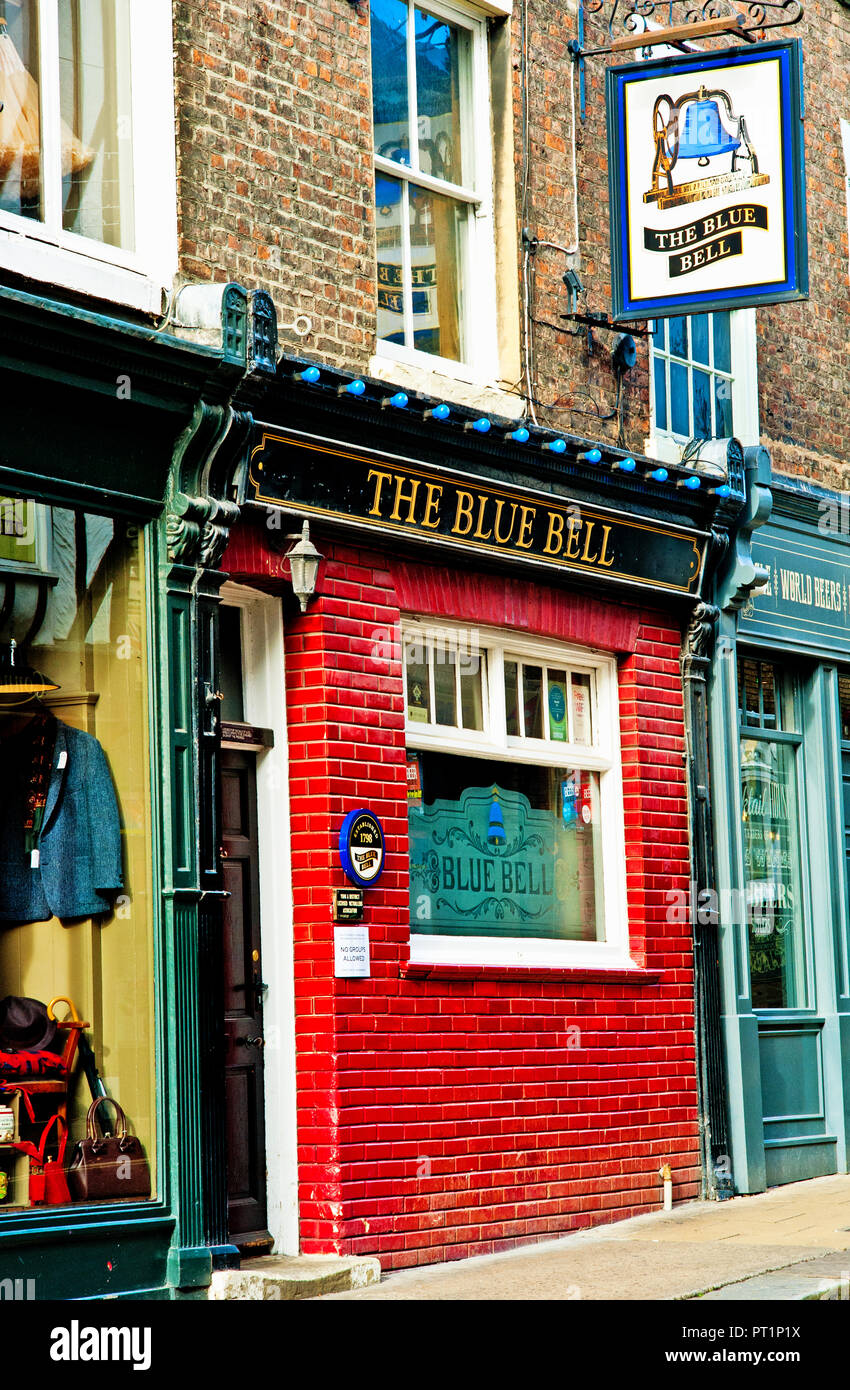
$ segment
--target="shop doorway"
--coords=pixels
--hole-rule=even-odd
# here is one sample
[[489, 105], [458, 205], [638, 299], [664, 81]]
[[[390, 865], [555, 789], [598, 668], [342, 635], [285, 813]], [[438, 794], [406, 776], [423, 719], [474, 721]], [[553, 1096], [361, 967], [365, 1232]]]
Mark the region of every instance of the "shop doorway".
[[228, 1239], [245, 1254], [269, 1252], [273, 1242], [267, 1227], [263, 1012], [262, 944], [260, 927], [259, 864], [255, 753], [223, 749], [221, 759], [222, 854], [223, 887], [230, 896], [225, 900], [223, 926], [224, 1024], [226, 1042], [225, 1078]]
[[222, 754], [221, 759], [222, 857], [224, 888], [232, 895], [225, 901], [223, 949], [227, 1182], [229, 1240], [245, 1255], [298, 1253], [297, 1156], [293, 949], [283, 625], [281, 599], [232, 582], [223, 586], [219, 622]]

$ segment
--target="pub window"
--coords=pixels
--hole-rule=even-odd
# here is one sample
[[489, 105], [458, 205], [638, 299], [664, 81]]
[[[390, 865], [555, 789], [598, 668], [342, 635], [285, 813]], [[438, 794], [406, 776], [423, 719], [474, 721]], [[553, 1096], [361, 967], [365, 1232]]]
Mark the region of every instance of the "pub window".
[[489, 941], [531, 948], [528, 959], [539, 958], [552, 944], [599, 960], [627, 953], [623, 905], [623, 833], [615, 669], [612, 659], [551, 644], [509, 640], [475, 631], [410, 624], [404, 632], [410, 868], [410, 921], [413, 958], [447, 949], [452, 958], [487, 959]]
[[494, 320], [494, 262], [492, 248], [492, 178], [490, 106], [487, 73], [487, 43], [485, 22], [463, 7], [432, 2], [421, 6], [410, 0], [373, 0], [371, 11], [372, 76], [377, 222], [377, 310], [379, 347], [383, 354], [434, 368], [435, 362], [480, 364], [491, 349], [484, 315]]
[[745, 656], [738, 663], [743, 866], [752, 1005], [754, 1009], [802, 1008], [808, 1005], [808, 978], [800, 835], [803, 822], [801, 765], [802, 743], [799, 721], [799, 696], [793, 676], [776, 663]]

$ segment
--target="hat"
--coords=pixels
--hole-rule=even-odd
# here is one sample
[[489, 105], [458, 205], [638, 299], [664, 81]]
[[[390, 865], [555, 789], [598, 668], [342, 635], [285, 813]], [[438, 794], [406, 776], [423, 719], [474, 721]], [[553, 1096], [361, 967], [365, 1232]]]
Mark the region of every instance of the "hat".
[[57, 1025], [48, 1015], [47, 1007], [43, 1002], [30, 998], [9, 996], [0, 1001], [0, 1049], [8, 1052], [49, 1050], [54, 1042]]

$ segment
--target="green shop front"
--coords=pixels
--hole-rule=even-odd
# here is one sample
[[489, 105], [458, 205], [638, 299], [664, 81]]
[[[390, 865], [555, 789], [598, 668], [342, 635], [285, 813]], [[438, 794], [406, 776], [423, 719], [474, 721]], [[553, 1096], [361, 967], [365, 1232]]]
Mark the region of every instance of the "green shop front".
[[[0, 289], [0, 382], [5, 408], [0, 450], [0, 747], [3, 763], [0, 832], [0, 1284], [5, 1296], [40, 1299], [198, 1296], [210, 1280], [223, 1158], [214, 1048], [215, 954], [222, 900], [216, 823], [217, 689], [215, 659], [220, 557], [239, 503], [251, 417], [233, 408], [233, 393], [251, 372], [270, 367], [247, 293], [232, 285], [222, 291], [222, 348], [199, 347], [144, 327]], [[91, 1105], [101, 1094], [120, 1104], [125, 1120], [107, 1099], [87, 1122], [108, 1145], [79, 1152]], [[65, 1154], [67, 1189], [55, 1160]]]
[[718, 625], [710, 688], [712, 777], [717, 883], [702, 894], [701, 911], [719, 916], [720, 993], [729, 1153], [717, 1156], [718, 1177], [738, 1192], [757, 1192], [769, 1186], [847, 1171], [850, 1140], [850, 902], [847, 873], [850, 819], [850, 537], [846, 499], [802, 481], [772, 475], [765, 451], [757, 451], [758, 466], [748, 471], [748, 495], [735, 547], [717, 586]]

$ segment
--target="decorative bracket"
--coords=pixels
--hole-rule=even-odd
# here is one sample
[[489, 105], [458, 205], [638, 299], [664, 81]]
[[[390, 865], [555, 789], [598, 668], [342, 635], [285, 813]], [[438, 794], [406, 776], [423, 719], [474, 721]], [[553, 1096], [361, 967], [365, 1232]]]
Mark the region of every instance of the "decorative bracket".
[[[580, 0], [579, 40], [569, 43], [569, 50], [576, 59], [662, 45], [684, 48], [688, 43], [712, 36], [725, 35], [750, 43], [762, 38], [767, 30], [791, 26], [801, 21], [804, 12], [801, 0], [706, 0], [701, 6], [693, 0]], [[607, 10], [608, 43], [601, 46], [585, 49], [581, 36], [585, 17], [602, 13]], [[650, 28], [653, 21], [660, 26]]]

